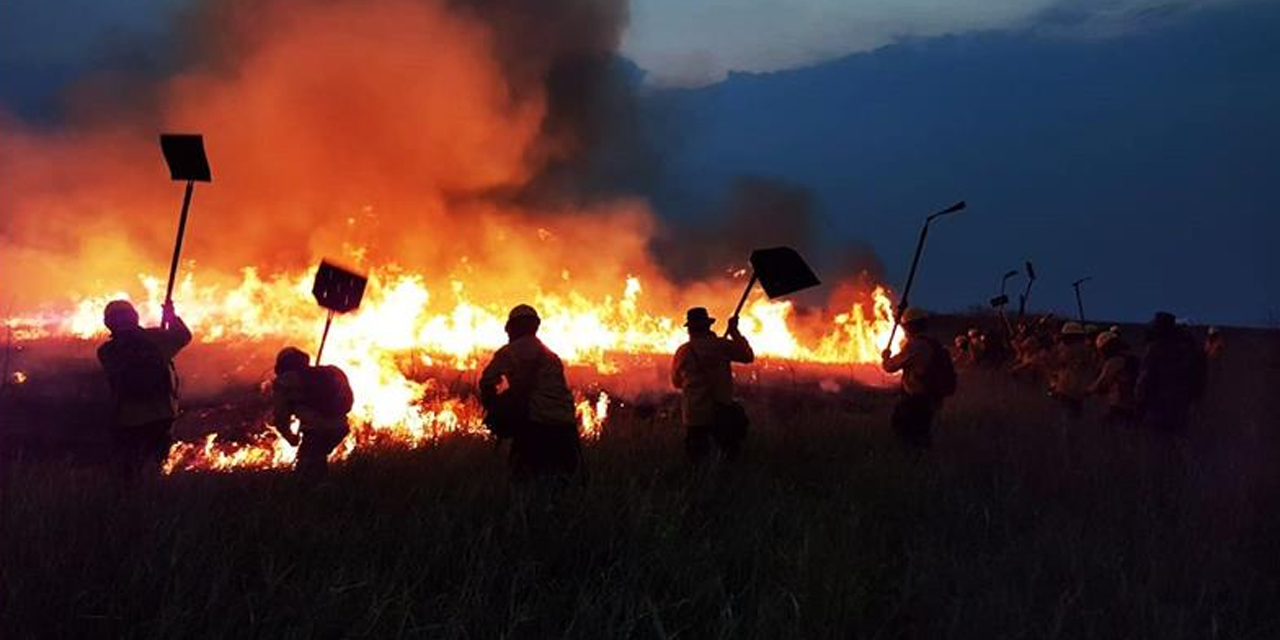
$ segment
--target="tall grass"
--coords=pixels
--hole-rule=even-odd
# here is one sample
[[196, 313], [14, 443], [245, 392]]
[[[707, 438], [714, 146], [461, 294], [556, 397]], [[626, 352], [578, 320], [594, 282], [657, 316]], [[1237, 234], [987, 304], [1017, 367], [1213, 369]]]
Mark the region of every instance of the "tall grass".
[[885, 399], [820, 397], [780, 411], [762, 396], [749, 404], [756, 421], [747, 457], [731, 468], [689, 469], [681, 461], [680, 433], [670, 420], [619, 410], [604, 438], [587, 450], [591, 481], [583, 488], [509, 490], [502, 453], [486, 442], [459, 439], [426, 450], [363, 455], [336, 469], [328, 485], [306, 488], [284, 474], [180, 475], [124, 490], [93, 468], [16, 463], [5, 470], [0, 498], [0, 637], [43, 637], [811, 638], [1280, 638], [1280, 529], [1273, 400], [1243, 366], [1232, 370], [1251, 381], [1205, 412], [1191, 436], [1175, 440], [1086, 421], [1062, 428], [1053, 404], [1035, 389], [980, 372], [964, 376], [962, 390], [941, 415], [934, 451], [918, 456], [899, 448], [888, 433]]

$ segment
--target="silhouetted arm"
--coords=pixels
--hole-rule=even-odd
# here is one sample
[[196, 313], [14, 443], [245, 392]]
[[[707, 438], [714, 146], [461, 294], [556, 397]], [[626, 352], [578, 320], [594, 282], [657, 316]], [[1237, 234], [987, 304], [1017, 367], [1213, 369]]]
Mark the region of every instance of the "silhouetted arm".
[[688, 356], [688, 352], [692, 347], [687, 343], [677, 349], [674, 355], [671, 367], [671, 381], [673, 386], [677, 389], [683, 389], [686, 379], [684, 371], [684, 366]]
[[735, 331], [730, 334], [726, 339], [726, 356], [729, 361], [745, 364], [748, 364], [754, 361], [754, 352], [751, 346], [747, 340], [742, 334]]
[[482, 401], [496, 397], [499, 386], [503, 378], [507, 378], [508, 384], [511, 384], [511, 376], [515, 366], [514, 360], [508, 348], [503, 346], [495, 353], [493, 358], [483, 370], [478, 384]]
[[895, 373], [908, 367], [915, 359], [919, 357], [919, 343], [915, 342], [909, 342], [905, 348], [897, 354], [890, 355], [883, 358], [882, 365], [884, 370], [889, 373]]
[[290, 383], [277, 377], [272, 387], [272, 412], [268, 421], [283, 438], [291, 444], [297, 446], [299, 439], [298, 434], [293, 433], [290, 429], [295, 410], [291, 394], [288, 387]]

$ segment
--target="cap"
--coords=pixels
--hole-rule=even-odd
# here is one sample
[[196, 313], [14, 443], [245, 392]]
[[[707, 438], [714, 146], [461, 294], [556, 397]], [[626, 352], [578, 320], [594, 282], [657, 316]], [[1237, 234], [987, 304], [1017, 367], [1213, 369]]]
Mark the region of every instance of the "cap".
[[310, 365], [310, 359], [309, 355], [296, 347], [289, 346], [282, 349], [278, 354], [276, 358], [275, 371], [276, 375], [280, 375], [286, 372], [304, 369]]
[[1108, 331], [1099, 334], [1096, 339], [1095, 342], [1096, 347], [1100, 350], [1105, 348], [1106, 346], [1119, 338], [1119, 334]]
[[519, 304], [511, 309], [508, 316], [508, 320], [513, 320], [517, 318], [528, 317], [536, 319], [540, 319], [536, 310], [531, 306], [527, 304]]
[[110, 302], [105, 306], [103, 320], [105, 325], [111, 332], [138, 326], [139, 322], [139, 314], [131, 303], [127, 300], [119, 299]]

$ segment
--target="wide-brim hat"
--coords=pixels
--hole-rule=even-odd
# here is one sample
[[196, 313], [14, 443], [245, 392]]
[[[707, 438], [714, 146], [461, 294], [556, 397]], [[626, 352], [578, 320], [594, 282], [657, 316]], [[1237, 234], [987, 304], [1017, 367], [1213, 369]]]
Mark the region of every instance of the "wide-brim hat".
[[698, 326], [710, 326], [715, 323], [716, 319], [710, 316], [706, 307], [694, 307], [687, 310], [686, 317], [685, 327]]

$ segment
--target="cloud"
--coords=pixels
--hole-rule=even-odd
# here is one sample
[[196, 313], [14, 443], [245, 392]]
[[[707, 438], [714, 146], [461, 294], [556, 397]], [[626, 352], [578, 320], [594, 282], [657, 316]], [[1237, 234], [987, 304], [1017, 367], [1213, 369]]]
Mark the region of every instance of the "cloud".
[[939, 36], [989, 30], [1034, 30], [1055, 36], [1112, 36], [1147, 25], [1158, 23], [1197, 9], [1243, 0], [734, 0], [632, 0], [631, 25], [624, 38], [623, 51], [649, 73], [649, 81], [662, 85], [697, 85], [717, 81], [731, 71], [765, 72], [797, 67], [890, 44], [903, 38]]

